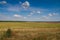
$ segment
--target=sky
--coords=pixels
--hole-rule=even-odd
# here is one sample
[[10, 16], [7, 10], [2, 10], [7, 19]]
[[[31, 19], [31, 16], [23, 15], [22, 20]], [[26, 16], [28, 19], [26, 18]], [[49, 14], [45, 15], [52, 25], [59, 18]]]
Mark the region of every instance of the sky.
[[0, 0], [0, 20], [4, 20], [5, 22], [5, 20], [10, 21], [60, 21], [60, 0]]

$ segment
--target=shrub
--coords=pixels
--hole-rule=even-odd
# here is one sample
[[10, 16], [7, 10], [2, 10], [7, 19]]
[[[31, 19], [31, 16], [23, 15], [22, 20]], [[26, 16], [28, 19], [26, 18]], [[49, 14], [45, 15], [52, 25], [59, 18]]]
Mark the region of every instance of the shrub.
[[11, 37], [12, 32], [11, 29], [8, 29], [6, 32], [6, 37], [9, 37], [7, 38]]

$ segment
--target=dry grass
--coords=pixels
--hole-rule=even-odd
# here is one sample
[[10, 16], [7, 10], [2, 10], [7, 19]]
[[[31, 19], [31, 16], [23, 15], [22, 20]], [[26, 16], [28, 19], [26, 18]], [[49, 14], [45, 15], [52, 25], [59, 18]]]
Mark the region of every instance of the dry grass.
[[[0, 40], [60, 40], [60, 23], [40, 23], [36, 22], [38, 23], [34, 22], [0, 22]], [[9, 27], [10, 29], [11, 27], [12, 32], [12, 36], [9, 38], [5, 37], [5, 33]]]

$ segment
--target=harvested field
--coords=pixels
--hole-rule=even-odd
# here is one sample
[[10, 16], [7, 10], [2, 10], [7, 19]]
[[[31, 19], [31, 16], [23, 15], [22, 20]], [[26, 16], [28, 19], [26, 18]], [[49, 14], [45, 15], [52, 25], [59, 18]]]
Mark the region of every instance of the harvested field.
[[[60, 40], [60, 23], [45, 23], [39, 22], [41, 23], [37, 22], [0, 22], [0, 40]], [[6, 37], [6, 32], [8, 28], [10, 28], [12, 32], [11, 33], [11, 37], [7, 38], [9, 37]], [[35, 27], [34, 28], [34, 26], [35, 26]]]

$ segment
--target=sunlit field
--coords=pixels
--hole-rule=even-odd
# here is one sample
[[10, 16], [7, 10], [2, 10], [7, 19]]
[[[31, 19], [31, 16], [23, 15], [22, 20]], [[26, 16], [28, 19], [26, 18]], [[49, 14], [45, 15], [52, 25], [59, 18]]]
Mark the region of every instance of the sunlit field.
[[52, 22], [0, 22], [0, 28], [60, 28], [60, 23], [56, 22], [58, 23], [54, 22], [56, 23]]
[[[0, 22], [0, 40], [60, 40], [60, 23], [58, 22]], [[7, 29], [11, 29], [12, 33], [11, 32], [11, 37], [7, 38], [9, 37], [6, 37], [6, 33]]]

